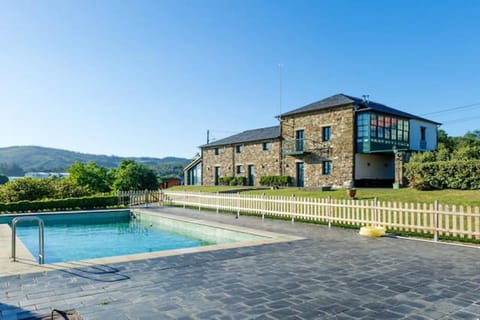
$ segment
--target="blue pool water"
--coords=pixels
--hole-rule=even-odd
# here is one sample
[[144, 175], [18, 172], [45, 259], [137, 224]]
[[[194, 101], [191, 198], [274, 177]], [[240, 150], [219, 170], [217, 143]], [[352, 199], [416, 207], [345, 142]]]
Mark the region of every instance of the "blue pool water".
[[[267, 237], [256, 234], [236, 231], [221, 227], [216, 227], [199, 222], [185, 221], [172, 216], [139, 212], [133, 213], [129, 210], [119, 210], [117, 211], [87, 212], [67, 213], [48, 213], [34, 214], [44, 220], [45, 263], [65, 262], [90, 259], [186, 248], [217, 244], [265, 239]], [[20, 221], [17, 225], [17, 236], [25, 245], [35, 258], [38, 258], [38, 222]], [[6, 223], [11, 225], [13, 219], [17, 215], [2, 215], [0, 219], [0, 224]]]
[[[211, 244], [211, 242], [194, 238], [180, 233], [170, 232], [155, 227], [151, 222], [135, 220], [95, 224], [61, 224], [45, 225], [44, 233], [45, 239], [45, 263], [65, 262], [72, 261], [132, 254], [201, 246]], [[34, 257], [38, 257], [38, 226], [18, 226], [17, 235], [30, 251]]]

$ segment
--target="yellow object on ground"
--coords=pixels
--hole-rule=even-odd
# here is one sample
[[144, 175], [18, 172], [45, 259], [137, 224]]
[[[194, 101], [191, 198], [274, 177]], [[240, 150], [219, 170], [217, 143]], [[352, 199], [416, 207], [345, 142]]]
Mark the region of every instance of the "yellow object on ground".
[[379, 237], [385, 234], [386, 230], [385, 227], [367, 226], [363, 227], [361, 227], [359, 234], [363, 236], [375, 237]]

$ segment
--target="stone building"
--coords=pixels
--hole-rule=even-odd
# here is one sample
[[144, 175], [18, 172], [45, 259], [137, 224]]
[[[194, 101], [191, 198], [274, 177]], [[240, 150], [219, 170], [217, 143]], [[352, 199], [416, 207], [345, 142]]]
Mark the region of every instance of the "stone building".
[[250, 130], [201, 146], [202, 153], [195, 165], [189, 165], [186, 169], [186, 177], [193, 170], [201, 171], [201, 181], [203, 185], [216, 185], [220, 176], [245, 176], [249, 185], [259, 185], [260, 177], [270, 175], [286, 175], [292, 177], [293, 185], [300, 187], [344, 187], [353, 182], [356, 186], [391, 186], [393, 182], [401, 183], [403, 162], [411, 151], [428, 151], [437, 149], [437, 123], [375, 102], [342, 94], [338, 94], [305, 106], [282, 114], [278, 116], [279, 126]]
[[250, 130], [201, 146], [202, 152], [202, 185], [217, 185], [218, 181], [221, 176], [242, 177], [246, 177], [247, 185], [253, 186], [259, 184], [259, 177], [263, 176], [280, 174], [280, 158], [281, 148], [280, 131], [279, 126], [275, 126], [260, 129]]

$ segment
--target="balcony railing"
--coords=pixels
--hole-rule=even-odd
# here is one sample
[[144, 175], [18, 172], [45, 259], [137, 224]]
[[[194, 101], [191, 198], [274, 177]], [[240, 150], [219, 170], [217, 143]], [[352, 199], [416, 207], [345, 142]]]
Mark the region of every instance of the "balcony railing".
[[283, 151], [284, 155], [288, 155], [299, 156], [309, 152], [307, 148], [310, 144], [307, 140], [303, 139], [296, 139], [292, 140], [284, 140], [283, 143]]

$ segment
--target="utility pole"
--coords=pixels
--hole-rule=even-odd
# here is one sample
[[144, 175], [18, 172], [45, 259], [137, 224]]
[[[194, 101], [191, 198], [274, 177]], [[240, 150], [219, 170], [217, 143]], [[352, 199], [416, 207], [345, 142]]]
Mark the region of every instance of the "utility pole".
[[[281, 119], [282, 109], [283, 81], [283, 68], [284, 66], [282, 63], [278, 64], [279, 70], [279, 116], [278, 118], [280, 126], [280, 134], [282, 137], [282, 123]], [[283, 154], [283, 147], [284, 142], [282, 140], [280, 143], [280, 147], [279, 151], [280, 159], [279, 164], [280, 168], [280, 173], [281, 175], [285, 175], [285, 170], [284, 166], [285, 160]]]
[[284, 65], [280, 63], [279, 65], [278, 63], [279, 71], [279, 107], [280, 115], [282, 112], [282, 106], [283, 84], [283, 69]]

